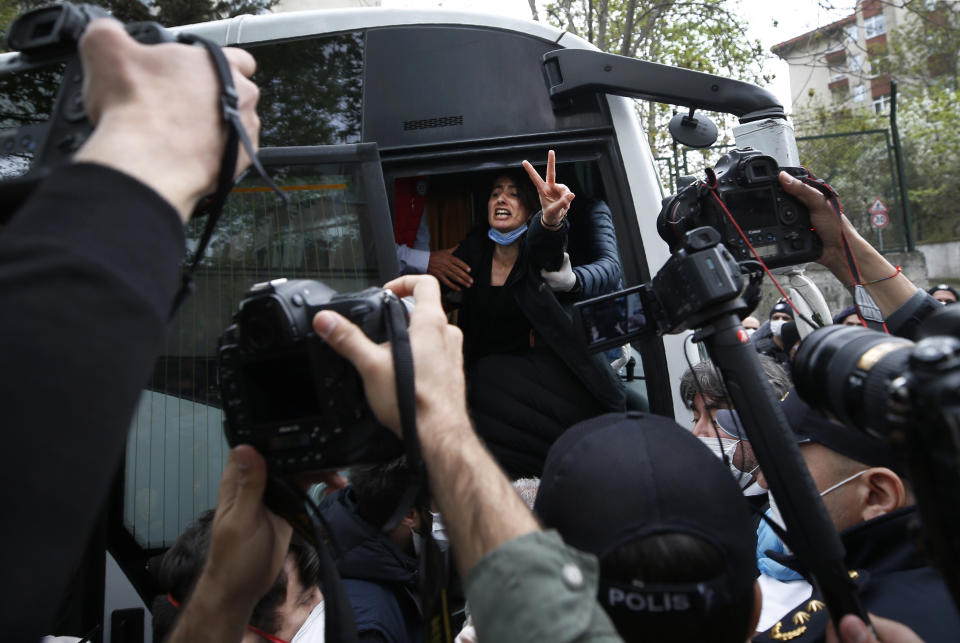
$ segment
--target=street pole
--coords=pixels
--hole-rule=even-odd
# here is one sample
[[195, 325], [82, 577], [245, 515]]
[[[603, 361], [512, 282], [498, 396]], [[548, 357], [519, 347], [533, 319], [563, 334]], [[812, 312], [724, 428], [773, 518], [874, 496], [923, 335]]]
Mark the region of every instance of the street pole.
[[915, 251], [915, 246], [909, 204], [900, 138], [896, 119], [897, 101], [897, 82], [891, 79], [891, 90], [890, 123], [893, 141], [899, 188], [903, 209], [905, 238], [908, 251]]

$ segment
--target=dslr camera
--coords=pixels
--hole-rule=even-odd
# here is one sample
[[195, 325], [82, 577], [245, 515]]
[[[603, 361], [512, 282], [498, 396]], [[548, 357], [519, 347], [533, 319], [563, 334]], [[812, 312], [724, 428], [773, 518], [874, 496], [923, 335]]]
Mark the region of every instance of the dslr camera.
[[402, 441], [377, 421], [366, 400], [360, 376], [350, 363], [335, 352], [312, 329], [312, 319], [321, 310], [334, 310], [358, 325], [375, 342], [388, 341], [387, 305], [404, 306], [391, 291], [377, 288], [341, 295], [319, 281], [278, 279], [253, 285], [240, 303], [233, 323], [218, 340], [219, 377], [226, 436], [229, 445], [251, 444], [265, 457], [271, 470], [280, 473], [342, 468], [352, 465], [384, 462], [402, 455]]
[[[82, 102], [83, 70], [77, 52], [77, 44], [89, 21], [110, 16], [103, 8], [95, 5], [64, 2], [40, 7], [22, 14], [10, 26], [6, 44], [19, 54], [0, 68], [0, 94], [7, 100], [0, 129], [0, 204], [10, 211], [26, 197], [39, 180], [70, 159], [93, 131]], [[156, 22], [126, 23], [125, 30], [144, 45], [175, 41], [173, 34]]]
[[[779, 167], [775, 159], [749, 147], [730, 151], [719, 160], [714, 168], [706, 170], [707, 181], [694, 179], [676, 194], [664, 199], [657, 223], [658, 232], [674, 252], [683, 245], [686, 232], [702, 226], [714, 227], [720, 234], [720, 238], [737, 261], [754, 260], [751, 245], [769, 269], [804, 263], [819, 258], [822, 252], [822, 242], [812, 229], [808, 210], [804, 205], [784, 191], [777, 180], [781, 169], [798, 178], [809, 177], [805, 168]], [[723, 202], [729, 214], [725, 213], [719, 201]]]

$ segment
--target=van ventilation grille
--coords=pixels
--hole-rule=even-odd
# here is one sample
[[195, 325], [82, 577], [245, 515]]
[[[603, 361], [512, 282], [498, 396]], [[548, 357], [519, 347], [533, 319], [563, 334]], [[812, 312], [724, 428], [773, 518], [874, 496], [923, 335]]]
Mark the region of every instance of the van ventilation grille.
[[403, 121], [403, 130], [408, 131], [437, 128], [448, 127], [462, 125], [464, 120], [462, 115], [449, 116], [425, 119]]

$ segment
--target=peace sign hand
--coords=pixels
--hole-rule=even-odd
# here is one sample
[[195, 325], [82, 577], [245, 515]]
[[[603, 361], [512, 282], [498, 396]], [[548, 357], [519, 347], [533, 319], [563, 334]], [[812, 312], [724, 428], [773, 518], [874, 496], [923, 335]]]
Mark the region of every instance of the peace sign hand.
[[561, 224], [575, 196], [566, 185], [555, 183], [555, 151], [549, 150], [548, 157], [545, 181], [526, 159], [522, 164], [528, 175], [538, 190], [542, 212], [542, 222], [545, 226], [555, 228]]

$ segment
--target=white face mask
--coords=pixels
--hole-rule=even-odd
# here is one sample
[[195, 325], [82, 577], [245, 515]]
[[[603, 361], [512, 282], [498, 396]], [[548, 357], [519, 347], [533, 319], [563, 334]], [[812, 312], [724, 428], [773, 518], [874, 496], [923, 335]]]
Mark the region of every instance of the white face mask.
[[[446, 551], [449, 547], [449, 539], [439, 513], [430, 512], [431, 518], [431, 534], [440, 551]], [[411, 528], [412, 540], [415, 554], [419, 557], [422, 550], [423, 542], [423, 537], [417, 532]]]
[[753, 328], [743, 328], [744, 332], [748, 335], [746, 336], [751, 336], [755, 333], [757, 329]]
[[772, 335], [779, 337], [781, 334], [782, 328], [786, 322], [786, 320], [778, 320], [770, 322], [770, 327]]
[[419, 557], [421, 553], [423, 545], [423, 539], [421, 535], [415, 530], [411, 527], [412, 544], [416, 557]]
[[322, 601], [315, 606], [303, 624], [299, 629], [291, 641], [291, 643], [324, 643], [325, 639], [325, 601]]
[[[785, 529], [786, 527], [772, 492], [768, 492], [769, 504], [769, 509], [766, 515], [781, 527]], [[820, 498], [864, 474], [867, 470], [865, 469], [842, 480], [819, 493]]]
[[446, 532], [443, 522], [439, 513], [430, 512], [432, 517], [432, 536], [441, 551], [446, 551], [449, 547], [449, 538]]
[[745, 472], [734, 465], [734, 456], [741, 441], [737, 439], [725, 438], [720, 438], [711, 436], [697, 438], [706, 446], [722, 461], [726, 455], [732, 475], [739, 483], [741, 490], [749, 486], [753, 479], [753, 474], [758, 467], [749, 472]]

